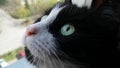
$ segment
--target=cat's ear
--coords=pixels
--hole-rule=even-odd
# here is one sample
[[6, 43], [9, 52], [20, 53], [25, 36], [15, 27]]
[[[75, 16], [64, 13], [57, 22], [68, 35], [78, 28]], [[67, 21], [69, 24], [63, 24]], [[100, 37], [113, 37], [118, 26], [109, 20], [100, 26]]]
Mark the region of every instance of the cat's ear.
[[107, 1], [105, 0], [65, 0], [65, 3], [73, 4], [78, 6], [79, 7], [85, 7], [83, 6], [90, 8], [94, 8], [95, 9], [99, 8], [99, 6], [104, 2], [102, 1]]
[[79, 7], [84, 7], [85, 6], [89, 8], [91, 7], [92, 3], [93, 0], [65, 0], [65, 3], [73, 4], [78, 6]]

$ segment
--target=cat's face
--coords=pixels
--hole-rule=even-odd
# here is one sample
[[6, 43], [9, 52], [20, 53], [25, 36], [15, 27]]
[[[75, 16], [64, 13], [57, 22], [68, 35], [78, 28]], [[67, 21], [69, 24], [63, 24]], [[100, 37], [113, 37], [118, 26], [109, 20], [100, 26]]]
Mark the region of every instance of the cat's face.
[[[33, 63], [34, 64], [38, 64], [39, 67], [39, 64], [48, 64], [49, 67], [51, 64], [56, 68], [55, 65], [56, 62], [56, 65], [65, 66], [65, 65], [68, 66], [67, 63], [72, 64], [74, 63], [71, 61], [82, 62], [87, 63], [89, 61], [89, 57], [93, 57], [91, 55], [104, 51], [104, 48], [111, 47], [109, 48], [113, 47], [114, 44], [116, 40], [116, 30], [115, 32], [116, 26], [116, 22], [115, 20], [103, 15], [100, 12], [102, 11], [98, 11], [94, 12], [89, 9], [87, 5], [87, 7], [79, 7], [74, 4], [67, 4], [69, 3], [62, 5], [56, 5], [50, 12], [45, 14], [45, 15], [35, 22], [35, 24], [29, 26], [26, 32], [24, 43], [26, 46], [26, 51], [27, 59]], [[57, 68], [59, 68], [58, 66]], [[61, 66], [60, 68], [62, 68]], [[62, 64], [63, 63], [65, 64]]]

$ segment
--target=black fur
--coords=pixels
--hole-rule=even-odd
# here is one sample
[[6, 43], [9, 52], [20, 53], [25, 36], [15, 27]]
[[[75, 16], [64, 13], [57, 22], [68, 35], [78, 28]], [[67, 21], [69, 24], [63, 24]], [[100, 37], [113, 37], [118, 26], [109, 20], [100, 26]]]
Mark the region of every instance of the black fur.
[[[57, 54], [60, 58], [62, 60], [67, 60], [70, 62], [82, 65], [86, 68], [110, 68], [108, 67], [116, 68], [120, 68], [120, 49], [118, 48], [119, 46], [119, 34], [120, 14], [120, 4], [119, 0], [111, 0], [111, 3], [109, 0], [105, 0], [107, 1], [96, 10], [90, 9], [89, 9], [85, 7], [79, 8], [75, 5], [74, 5], [67, 3], [64, 4], [65, 5], [67, 4], [67, 8], [66, 6], [59, 14], [55, 20], [49, 27], [49, 32], [51, 32], [56, 39], [58, 43], [57, 44], [59, 43], [57, 51], [58, 52]], [[66, 24], [69, 24], [67, 23], [74, 25], [76, 30], [75, 31], [72, 35], [68, 36], [63, 36], [60, 32], [61, 27]], [[26, 52], [28, 56], [30, 54], [28, 49], [26, 47]], [[62, 52], [64, 52], [68, 56], [71, 58], [66, 57]], [[39, 19], [36, 22], [41, 20]], [[28, 60], [32, 59], [32, 57], [29, 59]], [[80, 68], [82, 68], [81, 66]]]

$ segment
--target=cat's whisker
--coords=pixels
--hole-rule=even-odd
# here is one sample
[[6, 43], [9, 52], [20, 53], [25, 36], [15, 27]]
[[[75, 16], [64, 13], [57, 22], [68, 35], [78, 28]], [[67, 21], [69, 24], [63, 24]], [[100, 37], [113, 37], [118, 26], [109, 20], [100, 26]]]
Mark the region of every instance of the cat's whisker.
[[55, 52], [56, 51], [52, 51], [52, 52], [57, 59], [59, 63], [60, 63], [62, 68], [64, 68], [64, 64], [62, 62]]
[[[41, 61], [42, 65], [43, 63], [43, 68], [46, 68], [46, 56], [44, 52], [44, 50], [43, 52], [39, 46], [40, 49], [37, 51], [39, 51], [39, 55], [38, 53], [39, 56], [40, 54], [39, 59], [41, 59], [42, 57], [43, 61], [40, 60], [40, 61], [39, 60], [37, 65], [38, 67]], [[40, 45], [42, 45], [41, 43]]]
[[[35, 53], [34, 57], [33, 57], [33, 64], [36, 63], [37, 66], [39, 66], [39, 64], [41, 64], [42, 62], [41, 60], [39, 60], [40, 58], [44, 58], [44, 54], [43, 51], [40, 48], [39, 46], [34, 46], [35, 47], [35, 51], [37, 50], [38, 52]], [[36, 45], [39, 45], [38, 41], [35, 42]], [[39, 58], [37, 59], [37, 58]], [[40, 55], [40, 56], [39, 55]], [[39, 56], [39, 57], [38, 56]]]
[[50, 68], [54, 68], [53, 65], [52, 61], [49, 56], [50, 55], [47, 55], [46, 60], [48, 60], [48, 64]]
[[43, 60], [42, 62], [40, 58], [44, 56], [41, 55], [43, 55], [42, 51], [41, 54], [40, 52], [41, 56], [37, 57], [39, 59], [36, 59], [36, 66], [40, 67], [38, 66], [41, 66], [39, 65], [44, 63]]
[[[53, 66], [54, 64], [54, 68], [61, 68], [62, 67], [61, 64], [57, 58], [53, 60], [52, 61]], [[55, 57], [56, 57], [56, 56], [55, 55]]]
[[43, 56], [44, 54], [44, 64], [45, 68], [47, 67], [46, 64], [47, 66], [46, 56], [44, 52]]
[[39, 66], [41, 63], [42, 65], [42, 61], [38, 60], [37, 59], [37, 64], [35, 65]]

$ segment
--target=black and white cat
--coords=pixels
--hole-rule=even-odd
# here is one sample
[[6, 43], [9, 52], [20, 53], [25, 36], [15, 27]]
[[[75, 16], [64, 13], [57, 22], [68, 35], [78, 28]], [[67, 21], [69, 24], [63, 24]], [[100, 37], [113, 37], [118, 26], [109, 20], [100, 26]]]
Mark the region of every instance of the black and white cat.
[[35, 20], [35, 24], [31, 25], [27, 28], [26, 33], [24, 40], [25, 49], [26, 53], [26, 57], [31, 64], [32, 64], [38, 68], [110, 68], [108, 67], [116, 68], [120, 68], [120, 61], [119, 42], [119, 34], [120, 14], [120, 4], [119, 0], [67, 0], [62, 4], [58, 4], [48, 11], [40, 18], [36, 21]]

